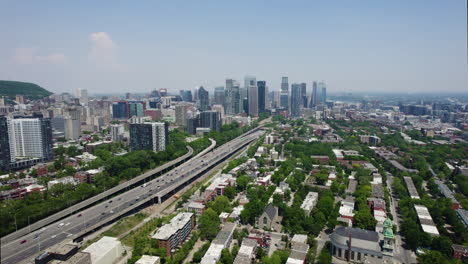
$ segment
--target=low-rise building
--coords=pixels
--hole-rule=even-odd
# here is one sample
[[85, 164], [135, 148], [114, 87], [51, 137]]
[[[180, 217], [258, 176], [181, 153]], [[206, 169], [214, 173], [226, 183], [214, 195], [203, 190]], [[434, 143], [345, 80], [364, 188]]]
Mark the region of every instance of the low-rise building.
[[300, 208], [304, 210], [305, 215], [307, 215], [307, 217], [315, 206], [318, 200], [318, 193], [316, 192], [309, 192], [301, 205], [301, 207]]
[[190, 234], [195, 224], [194, 213], [180, 213], [172, 219], [171, 219], [170, 223], [166, 224], [159, 228], [156, 232], [152, 237], [153, 239], [157, 239], [160, 248], [166, 248], [166, 255], [171, 255], [175, 251], [178, 246], [182, 245], [187, 238]]
[[222, 250], [229, 247], [232, 241], [233, 234], [236, 227], [235, 223], [225, 223], [221, 230], [213, 241], [202, 259], [200, 263], [203, 264], [216, 264], [219, 259], [220, 259]]
[[354, 212], [353, 214], [354, 208], [354, 197], [350, 196], [347, 196], [345, 200], [341, 201], [341, 205], [339, 211], [339, 213], [342, 218], [346, 218], [352, 220], [353, 220], [354, 216]]
[[156, 256], [144, 255], [134, 264], [159, 264], [160, 262], [160, 257]]
[[440, 234], [439, 233], [435, 224], [433, 221], [431, 216], [427, 207], [423, 205], [419, 205], [415, 204], [414, 207], [417, 213], [419, 221], [424, 232], [434, 236], [438, 236]]
[[420, 197], [416, 188], [411, 177], [406, 176], [404, 177], [403, 177], [407, 187], [409, 193], [411, 198], [414, 199], [420, 199]]
[[117, 238], [104, 236], [101, 239], [87, 247], [83, 252], [89, 253], [91, 257], [91, 263], [96, 264], [112, 264], [116, 262], [120, 258], [121, 258], [125, 250], [120, 242]]
[[253, 239], [246, 238], [242, 240], [242, 244], [234, 261], [234, 264], [245, 264], [252, 263], [256, 256], [257, 245], [257, 241]]

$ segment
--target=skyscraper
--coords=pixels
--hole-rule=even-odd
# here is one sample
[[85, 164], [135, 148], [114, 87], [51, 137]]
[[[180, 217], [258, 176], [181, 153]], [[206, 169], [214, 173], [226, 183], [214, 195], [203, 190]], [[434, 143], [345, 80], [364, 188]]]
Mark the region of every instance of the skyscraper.
[[299, 84], [292, 84], [291, 89], [291, 116], [294, 117], [298, 117], [300, 112], [300, 108], [302, 103], [301, 92], [301, 85]]
[[197, 105], [200, 111], [204, 111], [208, 110], [209, 106], [209, 94], [207, 90], [202, 86], [200, 86], [198, 90], [198, 101]]
[[221, 122], [220, 113], [216, 111], [205, 111], [200, 113], [199, 117], [200, 121], [200, 127], [210, 128], [213, 131], [221, 132]]
[[223, 86], [219, 87], [215, 87], [214, 94], [214, 100], [215, 104], [217, 104], [224, 105], [225, 101], [225, 90]]
[[308, 84], [304, 83], [299, 84], [301, 85], [301, 94], [302, 106], [303, 108], [307, 108], [308, 103], [307, 100], [307, 85]]
[[193, 101], [192, 94], [191, 90], [185, 90], [184, 92], [183, 90], [182, 99], [183, 101], [187, 102], [191, 102]]
[[255, 85], [249, 85], [248, 88], [248, 114], [252, 116], [257, 116], [259, 112], [259, 108], [258, 101], [259, 103], [258, 91], [258, 87]]
[[265, 112], [266, 110], [267, 92], [266, 81], [257, 81], [258, 93], [258, 112], [261, 113]]
[[130, 147], [132, 151], [141, 150], [151, 150], [155, 152], [166, 150], [165, 149], [168, 143], [168, 125], [165, 123], [154, 122], [156, 123], [130, 124]]
[[289, 93], [288, 92], [289, 88], [288, 77], [282, 77], [281, 88], [281, 92]]
[[8, 128], [7, 117], [0, 115], [0, 167], [0, 171], [5, 171], [9, 170], [11, 159], [10, 148], [8, 132]]
[[287, 109], [289, 109], [289, 88], [288, 77], [282, 77], [281, 87], [280, 102], [280, 107]]
[[326, 105], [327, 95], [327, 90], [326, 85], [324, 81], [323, 81], [318, 84], [321, 92], [321, 99], [320, 99], [322, 104], [325, 105]]
[[317, 86], [317, 82], [315, 81], [314, 80], [313, 85], [312, 94], [310, 106], [312, 109], [312, 107], [316, 107], [318, 102]]
[[240, 107], [240, 96], [239, 85], [235, 80], [231, 79], [226, 79], [225, 101], [225, 113], [228, 115], [234, 115], [239, 113], [241, 108]]

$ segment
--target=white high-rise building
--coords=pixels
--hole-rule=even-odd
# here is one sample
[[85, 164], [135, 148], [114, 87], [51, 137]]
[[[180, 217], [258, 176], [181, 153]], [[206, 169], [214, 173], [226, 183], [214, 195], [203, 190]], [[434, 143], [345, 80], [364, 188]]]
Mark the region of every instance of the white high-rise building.
[[121, 141], [123, 137], [125, 131], [124, 126], [125, 125], [119, 124], [113, 124], [111, 125], [110, 126], [110, 131], [112, 139], [112, 141]]
[[7, 121], [8, 129], [8, 133], [10, 148], [11, 162], [15, 162], [17, 158], [32, 158], [30, 157], [39, 158], [45, 158], [44, 155], [42, 131], [41, 123], [40, 119], [36, 118], [22, 118], [14, 119], [8, 118]]
[[75, 119], [72, 117], [67, 116], [66, 118], [65, 116], [65, 138], [68, 139], [77, 139], [80, 137], [81, 133], [81, 124], [80, 120]]

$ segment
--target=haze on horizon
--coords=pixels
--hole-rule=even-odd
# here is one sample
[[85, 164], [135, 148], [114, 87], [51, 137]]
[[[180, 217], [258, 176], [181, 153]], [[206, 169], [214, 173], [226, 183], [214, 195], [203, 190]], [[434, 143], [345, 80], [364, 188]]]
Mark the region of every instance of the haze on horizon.
[[279, 89], [282, 76], [289, 76], [289, 83], [306, 82], [310, 88], [312, 80], [325, 80], [330, 92], [354, 92], [365, 91], [388, 92], [468, 92], [467, 47], [467, 10], [466, 1], [417, 0], [411, 1], [324, 1], [121, 1], [19, 1], [7, 0], [1, 2], [2, 15], [0, 26], [2, 37], [0, 44], [0, 79], [34, 82], [54, 92], [72, 92], [77, 88], [88, 89], [90, 94], [101, 93], [148, 92], [152, 89], [167, 88], [172, 92], [201, 85], [211, 90], [215, 87], [224, 85], [225, 78], [235, 78], [242, 84], [244, 75], [254, 75], [259, 80], [266, 80], [271, 91]]

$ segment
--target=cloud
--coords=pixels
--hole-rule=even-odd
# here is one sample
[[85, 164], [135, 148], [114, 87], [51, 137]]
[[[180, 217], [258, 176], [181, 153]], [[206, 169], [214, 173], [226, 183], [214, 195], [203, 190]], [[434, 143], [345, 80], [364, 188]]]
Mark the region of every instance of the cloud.
[[118, 51], [119, 47], [106, 32], [97, 32], [91, 34], [89, 38], [91, 42], [91, 48], [89, 54], [89, 59], [98, 67], [103, 69], [107, 69], [115, 71], [127, 71], [127, 67], [119, 62], [118, 57]]
[[31, 64], [37, 62], [43, 62], [55, 64], [59, 64], [63, 63], [67, 61], [67, 57], [64, 54], [60, 53], [53, 53], [46, 55], [37, 55], [37, 49], [35, 48], [17, 48], [12, 58], [12, 61], [18, 64]]

